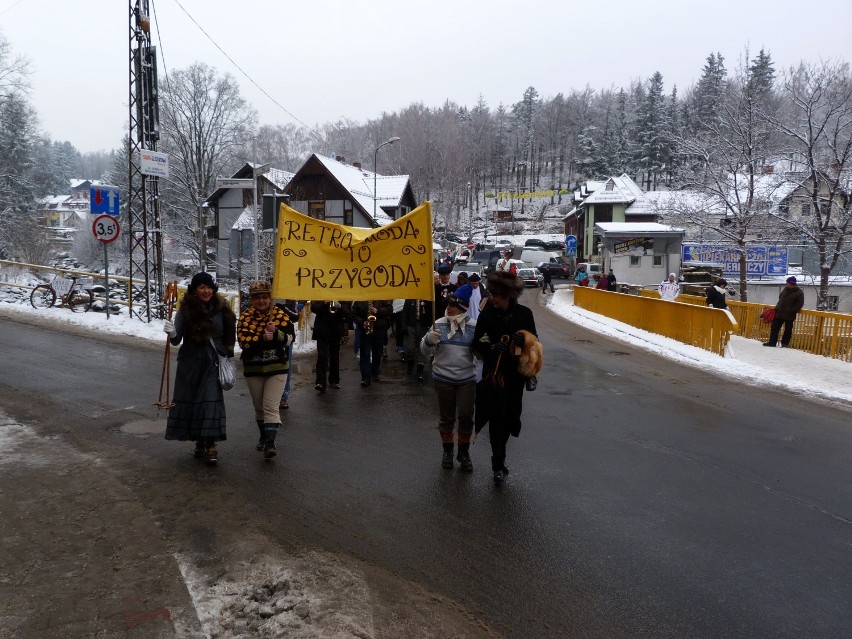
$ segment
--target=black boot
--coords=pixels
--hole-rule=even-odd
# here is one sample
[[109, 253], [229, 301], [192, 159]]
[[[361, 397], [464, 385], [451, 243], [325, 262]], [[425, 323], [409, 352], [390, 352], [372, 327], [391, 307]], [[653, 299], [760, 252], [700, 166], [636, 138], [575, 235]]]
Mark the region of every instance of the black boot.
[[502, 484], [509, 472], [509, 470], [505, 465], [505, 457], [499, 458], [492, 456], [492, 461], [493, 479], [496, 484]]
[[453, 458], [453, 452], [454, 446], [453, 442], [443, 443], [442, 468], [447, 469], [451, 469], [454, 467]]
[[473, 471], [473, 465], [469, 453], [469, 444], [460, 444], [458, 446], [458, 453], [456, 458], [460, 463], [461, 470], [468, 472]]
[[262, 421], [255, 421], [258, 427], [259, 433], [259, 439], [255, 449], [258, 451], [262, 451], [264, 448], [265, 437], [264, 424]]
[[278, 432], [279, 424], [275, 423], [265, 423], [264, 426], [265, 437], [263, 449], [265, 459], [270, 459], [276, 456], [277, 453], [275, 444], [275, 440]]
[[417, 367], [417, 380], [418, 382], [422, 382], [424, 378], [424, 364], [418, 364]]

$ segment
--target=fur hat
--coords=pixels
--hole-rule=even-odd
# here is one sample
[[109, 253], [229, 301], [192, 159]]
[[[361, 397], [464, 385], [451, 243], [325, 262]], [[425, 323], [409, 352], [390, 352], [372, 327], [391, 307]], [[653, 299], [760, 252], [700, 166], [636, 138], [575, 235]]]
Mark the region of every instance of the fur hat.
[[205, 285], [213, 289], [214, 292], [218, 291], [218, 286], [210, 273], [206, 272], [200, 272], [194, 275], [187, 289], [187, 292], [193, 294], [199, 285]]
[[271, 295], [271, 287], [269, 283], [265, 281], [255, 281], [250, 283], [249, 288], [249, 293], [250, 297], [257, 295]]
[[488, 275], [487, 282], [487, 290], [493, 294], [505, 296], [511, 299], [517, 299], [524, 290], [524, 282], [516, 275], [507, 271], [495, 271]]

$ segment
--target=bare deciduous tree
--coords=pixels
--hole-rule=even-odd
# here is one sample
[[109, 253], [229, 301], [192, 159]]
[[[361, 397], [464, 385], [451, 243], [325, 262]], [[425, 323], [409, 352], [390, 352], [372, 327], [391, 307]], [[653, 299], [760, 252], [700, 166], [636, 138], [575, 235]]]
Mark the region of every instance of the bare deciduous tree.
[[805, 194], [809, 202], [810, 213], [806, 216], [780, 215], [776, 219], [815, 247], [819, 257], [820, 280], [817, 302], [817, 309], [827, 308], [829, 276], [844, 256], [852, 252], [849, 234], [852, 229], [852, 207], [849, 202], [852, 185], [852, 77], [847, 63], [823, 61], [817, 64], [803, 64], [786, 72], [781, 86], [786, 109], [772, 121], [786, 139], [786, 151], [794, 165], [790, 177]]
[[237, 81], [228, 74], [221, 75], [214, 69], [203, 63], [196, 63], [185, 69], [173, 72], [161, 86], [161, 106], [162, 150], [170, 155], [170, 178], [161, 181], [161, 198], [164, 227], [170, 228], [174, 241], [197, 260], [201, 268], [205, 267], [206, 257], [202, 251], [204, 222], [201, 205], [214, 189], [216, 177], [232, 174], [253, 135], [256, 124], [256, 114], [241, 95]]

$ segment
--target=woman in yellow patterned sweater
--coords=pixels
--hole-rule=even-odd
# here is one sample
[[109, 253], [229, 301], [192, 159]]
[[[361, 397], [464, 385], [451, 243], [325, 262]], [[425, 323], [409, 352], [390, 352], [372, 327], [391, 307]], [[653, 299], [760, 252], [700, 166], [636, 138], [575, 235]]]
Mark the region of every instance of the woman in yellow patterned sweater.
[[266, 282], [252, 282], [249, 288], [251, 307], [240, 315], [237, 327], [237, 339], [242, 351], [243, 370], [252, 400], [260, 436], [256, 450], [263, 450], [265, 458], [270, 459], [276, 455], [275, 439], [280, 425], [279, 403], [284, 387], [290, 363], [287, 354], [287, 347], [293, 342], [295, 335], [294, 327], [287, 313], [272, 304], [270, 283]]

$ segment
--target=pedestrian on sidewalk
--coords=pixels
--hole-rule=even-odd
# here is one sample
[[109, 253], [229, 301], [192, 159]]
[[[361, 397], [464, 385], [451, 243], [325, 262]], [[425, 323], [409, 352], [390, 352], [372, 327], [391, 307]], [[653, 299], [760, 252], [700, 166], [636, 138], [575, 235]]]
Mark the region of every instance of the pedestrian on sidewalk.
[[543, 278], [542, 283], [542, 293], [546, 294], [548, 287], [552, 293], [556, 292], [552, 282], [552, 273], [550, 267], [546, 265], [543, 266], [542, 274]]
[[783, 325], [784, 331], [781, 337], [781, 347], [788, 347], [792, 337], [793, 326], [796, 318], [804, 304], [804, 293], [797, 285], [797, 280], [794, 275], [787, 278], [785, 287], [781, 291], [775, 309], [775, 315], [772, 322], [769, 339], [763, 346], [773, 347], [777, 345], [779, 333]]
[[659, 286], [659, 293], [661, 299], [669, 301], [675, 301], [679, 294], [680, 290], [678, 281], [675, 273], [670, 273], [667, 279], [662, 282]]
[[421, 351], [427, 359], [432, 357], [432, 376], [439, 409], [439, 431], [443, 448], [442, 468], [453, 469], [455, 426], [458, 422], [457, 434], [458, 452], [456, 457], [462, 470], [469, 472], [473, 470], [469, 449], [472, 434], [476, 387], [474, 352], [471, 347], [474, 339], [476, 321], [469, 318], [467, 313], [471, 292], [471, 285], [464, 285], [448, 295], [445, 316], [436, 320], [434, 328], [424, 335], [420, 344]]
[[218, 287], [212, 276], [205, 271], [193, 275], [174, 320], [164, 322], [163, 331], [169, 335], [172, 345], [179, 346], [173, 400], [174, 404], [169, 411], [165, 439], [195, 442], [195, 457], [201, 459], [212, 465], [218, 462], [216, 442], [226, 440], [226, 419], [224, 397], [218, 375], [218, 355], [234, 357], [236, 316], [218, 292]]
[[275, 442], [281, 423], [279, 405], [290, 365], [288, 350], [295, 338], [294, 326], [288, 313], [272, 303], [270, 283], [265, 281], [251, 282], [249, 289], [251, 307], [240, 315], [237, 330], [237, 336], [242, 352], [243, 370], [253, 404], [256, 421], [260, 436], [256, 448], [263, 451], [265, 458], [270, 459], [277, 454]]
[[519, 358], [512, 353], [511, 344], [522, 346], [526, 343], [523, 331], [537, 337], [532, 310], [517, 301], [524, 289], [524, 282], [518, 277], [505, 271], [489, 274], [487, 282], [491, 297], [477, 320], [473, 348], [484, 360], [482, 381], [477, 385], [476, 398], [475, 431], [479, 432], [487, 423], [489, 427], [489, 437], [492, 450], [492, 467], [494, 482], [501, 485], [509, 471], [505, 464], [507, 442], [510, 435], [518, 438], [521, 428], [522, 401], [527, 379], [519, 370]]
[[727, 291], [727, 280], [720, 278], [715, 285], [710, 286], [706, 288], [706, 305], [714, 308], [723, 309], [727, 309], [726, 297]]

